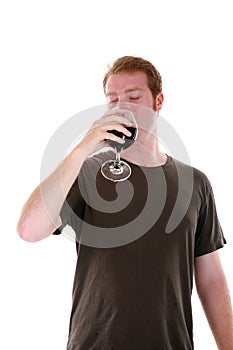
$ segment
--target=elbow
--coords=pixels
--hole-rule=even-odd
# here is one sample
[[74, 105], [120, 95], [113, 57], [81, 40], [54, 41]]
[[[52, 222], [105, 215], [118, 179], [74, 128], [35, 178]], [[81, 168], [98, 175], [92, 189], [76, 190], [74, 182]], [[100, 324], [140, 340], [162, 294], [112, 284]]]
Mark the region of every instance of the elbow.
[[32, 243], [37, 242], [49, 236], [55, 231], [56, 227], [55, 226], [51, 224], [48, 226], [39, 225], [39, 226], [27, 221], [19, 220], [18, 224], [17, 225], [16, 230], [18, 234], [21, 239], [27, 242], [31, 242]]
[[31, 243], [39, 241], [42, 238], [38, 238], [38, 237], [33, 229], [24, 223], [23, 223], [19, 221], [17, 225], [16, 230], [18, 234], [21, 239], [27, 242], [31, 242]]

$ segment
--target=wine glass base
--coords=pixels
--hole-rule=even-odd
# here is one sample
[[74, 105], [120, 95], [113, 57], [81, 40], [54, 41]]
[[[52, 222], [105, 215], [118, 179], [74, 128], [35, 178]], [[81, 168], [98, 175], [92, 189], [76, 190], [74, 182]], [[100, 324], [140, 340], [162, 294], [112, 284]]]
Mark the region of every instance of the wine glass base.
[[125, 162], [121, 160], [119, 162], [115, 160], [112, 160], [104, 162], [101, 168], [101, 172], [102, 174], [105, 178], [114, 182], [118, 182], [126, 180], [130, 177], [131, 173], [131, 169], [129, 165]]

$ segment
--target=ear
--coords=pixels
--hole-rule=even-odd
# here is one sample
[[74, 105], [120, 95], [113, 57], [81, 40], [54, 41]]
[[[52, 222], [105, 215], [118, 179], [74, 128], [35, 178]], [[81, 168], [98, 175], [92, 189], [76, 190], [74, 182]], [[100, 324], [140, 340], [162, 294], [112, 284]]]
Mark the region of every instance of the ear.
[[155, 103], [156, 111], [157, 111], [161, 110], [163, 104], [164, 98], [163, 94], [161, 93], [163, 92], [159, 93], [156, 97]]

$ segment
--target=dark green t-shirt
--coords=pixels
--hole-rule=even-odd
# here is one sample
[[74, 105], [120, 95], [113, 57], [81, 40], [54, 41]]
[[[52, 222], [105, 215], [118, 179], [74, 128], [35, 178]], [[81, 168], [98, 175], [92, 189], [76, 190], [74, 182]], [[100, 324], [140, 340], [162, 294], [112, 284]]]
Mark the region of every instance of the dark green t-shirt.
[[113, 156], [111, 151], [86, 159], [78, 178], [74, 183], [61, 212], [62, 228], [67, 225], [72, 226], [77, 238], [77, 263], [73, 291], [73, 301], [67, 350], [186, 350], [194, 348], [193, 339], [191, 298], [193, 281], [194, 258], [214, 251], [226, 243], [217, 216], [213, 192], [208, 178], [200, 171], [168, 156], [166, 164], [160, 167], [148, 168], [131, 164], [132, 174], [129, 180], [117, 184], [105, 179], [99, 171], [103, 161]]

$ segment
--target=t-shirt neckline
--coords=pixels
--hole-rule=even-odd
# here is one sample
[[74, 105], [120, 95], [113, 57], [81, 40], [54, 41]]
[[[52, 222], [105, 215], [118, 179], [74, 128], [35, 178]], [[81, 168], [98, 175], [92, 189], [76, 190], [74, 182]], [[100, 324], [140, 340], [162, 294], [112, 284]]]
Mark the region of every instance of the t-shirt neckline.
[[167, 158], [165, 163], [161, 165], [153, 166], [145, 166], [136, 164], [124, 159], [125, 158], [120, 158], [123, 160], [124, 160], [132, 166], [141, 168], [141, 169], [150, 171], [158, 169], [165, 169], [170, 167], [172, 163], [172, 159], [173, 159], [170, 155], [166, 154]]

